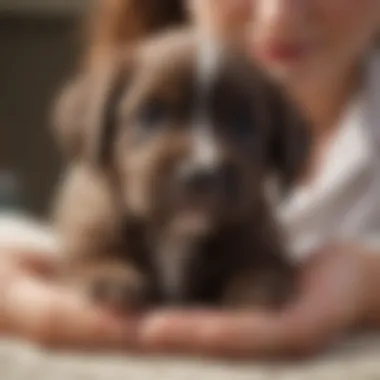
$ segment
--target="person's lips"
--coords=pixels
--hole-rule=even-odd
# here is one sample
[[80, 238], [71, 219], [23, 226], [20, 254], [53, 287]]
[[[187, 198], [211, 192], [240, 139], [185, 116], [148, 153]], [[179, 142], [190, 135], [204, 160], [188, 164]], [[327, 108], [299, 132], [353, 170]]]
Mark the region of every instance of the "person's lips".
[[258, 56], [265, 61], [269, 61], [281, 63], [292, 63], [297, 62], [304, 59], [310, 49], [308, 45], [304, 43], [293, 43], [273, 42], [265, 43], [263, 47], [257, 51]]

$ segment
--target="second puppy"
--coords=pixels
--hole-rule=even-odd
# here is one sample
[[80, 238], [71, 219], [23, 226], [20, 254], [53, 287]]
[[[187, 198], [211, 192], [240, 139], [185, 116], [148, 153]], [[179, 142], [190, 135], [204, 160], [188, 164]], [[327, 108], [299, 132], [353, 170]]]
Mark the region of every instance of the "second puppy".
[[276, 305], [284, 300], [293, 284], [293, 269], [287, 258], [279, 227], [273, 217], [265, 187], [270, 178], [276, 178], [284, 193], [292, 187], [302, 173], [307, 159], [310, 138], [307, 125], [283, 92], [250, 63], [247, 58], [227, 46], [204, 51], [195, 33], [177, 32], [158, 37], [117, 57], [109, 57], [93, 72], [79, 75], [63, 93], [56, 112], [58, 137], [69, 158], [69, 165], [57, 199], [56, 222], [68, 260], [65, 269], [73, 284], [101, 302], [123, 308], [169, 303], [191, 305], [195, 304], [249, 306], [256, 304]]

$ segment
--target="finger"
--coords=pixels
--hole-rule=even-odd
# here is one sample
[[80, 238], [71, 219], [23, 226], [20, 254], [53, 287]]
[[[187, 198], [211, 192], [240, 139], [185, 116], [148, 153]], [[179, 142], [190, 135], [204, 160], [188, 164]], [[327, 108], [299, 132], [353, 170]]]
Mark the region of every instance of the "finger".
[[292, 345], [289, 338], [291, 325], [286, 325], [286, 319], [268, 312], [256, 312], [224, 313], [200, 311], [193, 312], [161, 313], [146, 319], [143, 325], [140, 337], [143, 346], [155, 351], [191, 352], [210, 355], [238, 357], [286, 354], [295, 353], [298, 349], [294, 343]]
[[56, 272], [60, 264], [60, 256], [54, 251], [49, 252], [41, 250], [41, 251], [19, 247], [10, 247], [12, 246], [5, 247], [0, 245], [0, 266], [3, 266], [11, 264], [13, 267], [24, 271], [42, 275], [50, 275]]
[[25, 276], [12, 280], [2, 292], [2, 325], [4, 331], [19, 335], [44, 344], [62, 346], [68, 345], [89, 346], [131, 346], [135, 340], [136, 332], [136, 322], [133, 317], [129, 320], [109, 314], [102, 310], [98, 310], [84, 300], [68, 291]]
[[8, 249], [6, 250], [0, 250], [0, 266], [11, 265], [17, 270], [36, 274], [37, 275], [45, 276], [54, 274], [57, 270], [59, 265], [59, 260], [55, 256], [26, 250], [14, 249]]

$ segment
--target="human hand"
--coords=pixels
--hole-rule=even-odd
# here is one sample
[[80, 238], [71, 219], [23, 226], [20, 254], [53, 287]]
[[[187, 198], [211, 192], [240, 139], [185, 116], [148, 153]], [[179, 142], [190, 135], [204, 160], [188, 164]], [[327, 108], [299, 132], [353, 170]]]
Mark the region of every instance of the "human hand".
[[134, 316], [124, 317], [112, 315], [106, 311], [96, 307], [64, 287], [54, 282], [54, 275], [57, 264], [54, 255], [47, 255], [25, 250], [18, 250], [17, 249], [0, 249], [0, 334], [16, 336], [27, 339], [39, 344], [57, 347], [65, 346], [91, 349], [96, 348], [123, 348], [132, 347], [136, 337], [136, 320]]
[[380, 261], [378, 256], [368, 255], [356, 246], [329, 246], [319, 252], [303, 267], [299, 282], [299, 293], [294, 302], [284, 310], [278, 313], [261, 310], [254, 310], [242, 312], [181, 311], [175, 312], [163, 312], [146, 318], [142, 332], [143, 344], [153, 350], [203, 354], [208, 355], [248, 357], [278, 355], [283, 356], [309, 354], [324, 348], [333, 340], [340, 337], [345, 331], [368, 318], [372, 300], [369, 295], [380, 275]]
[[136, 348], [139, 342], [139, 348], [144, 350], [167, 351], [225, 356], [249, 356], [305, 354], [322, 348], [358, 322], [373, 320], [380, 308], [373, 296], [374, 283], [379, 282], [380, 262], [379, 257], [363, 254], [359, 248], [341, 246], [326, 248], [307, 263], [303, 269], [300, 279], [300, 292], [294, 303], [278, 314], [263, 310], [226, 313], [202, 310], [170, 312], [163, 312], [145, 316], [141, 322], [136, 316], [122, 317], [113, 315], [97, 308], [66, 289], [54, 283], [53, 278], [56, 262], [53, 256], [36, 254], [26, 251], [0, 251], [0, 333], [16, 335], [46, 345], [88, 348]]

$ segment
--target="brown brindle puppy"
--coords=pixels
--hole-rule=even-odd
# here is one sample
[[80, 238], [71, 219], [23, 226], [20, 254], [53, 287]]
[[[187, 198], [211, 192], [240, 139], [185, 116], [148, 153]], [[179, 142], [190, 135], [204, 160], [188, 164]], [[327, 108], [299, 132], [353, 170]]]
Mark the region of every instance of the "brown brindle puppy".
[[57, 223], [69, 260], [66, 269], [73, 282], [100, 301], [119, 307], [161, 304], [197, 304], [247, 306], [259, 303], [274, 305], [283, 300], [293, 282], [293, 267], [289, 264], [277, 224], [273, 218], [265, 188], [269, 178], [275, 177], [284, 191], [292, 186], [303, 170], [308, 153], [309, 137], [307, 126], [279, 88], [274, 85], [242, 55], [227, 46], [204, 50], [195, 33], [177, 32], [159, 37], [133, 49], [123, 56], [110, 58], [96, 71], [81, 75], [65, 90], [58, 104], [57, 115], [58, 136], [70, 157], [70, 164], [58, 196]]

